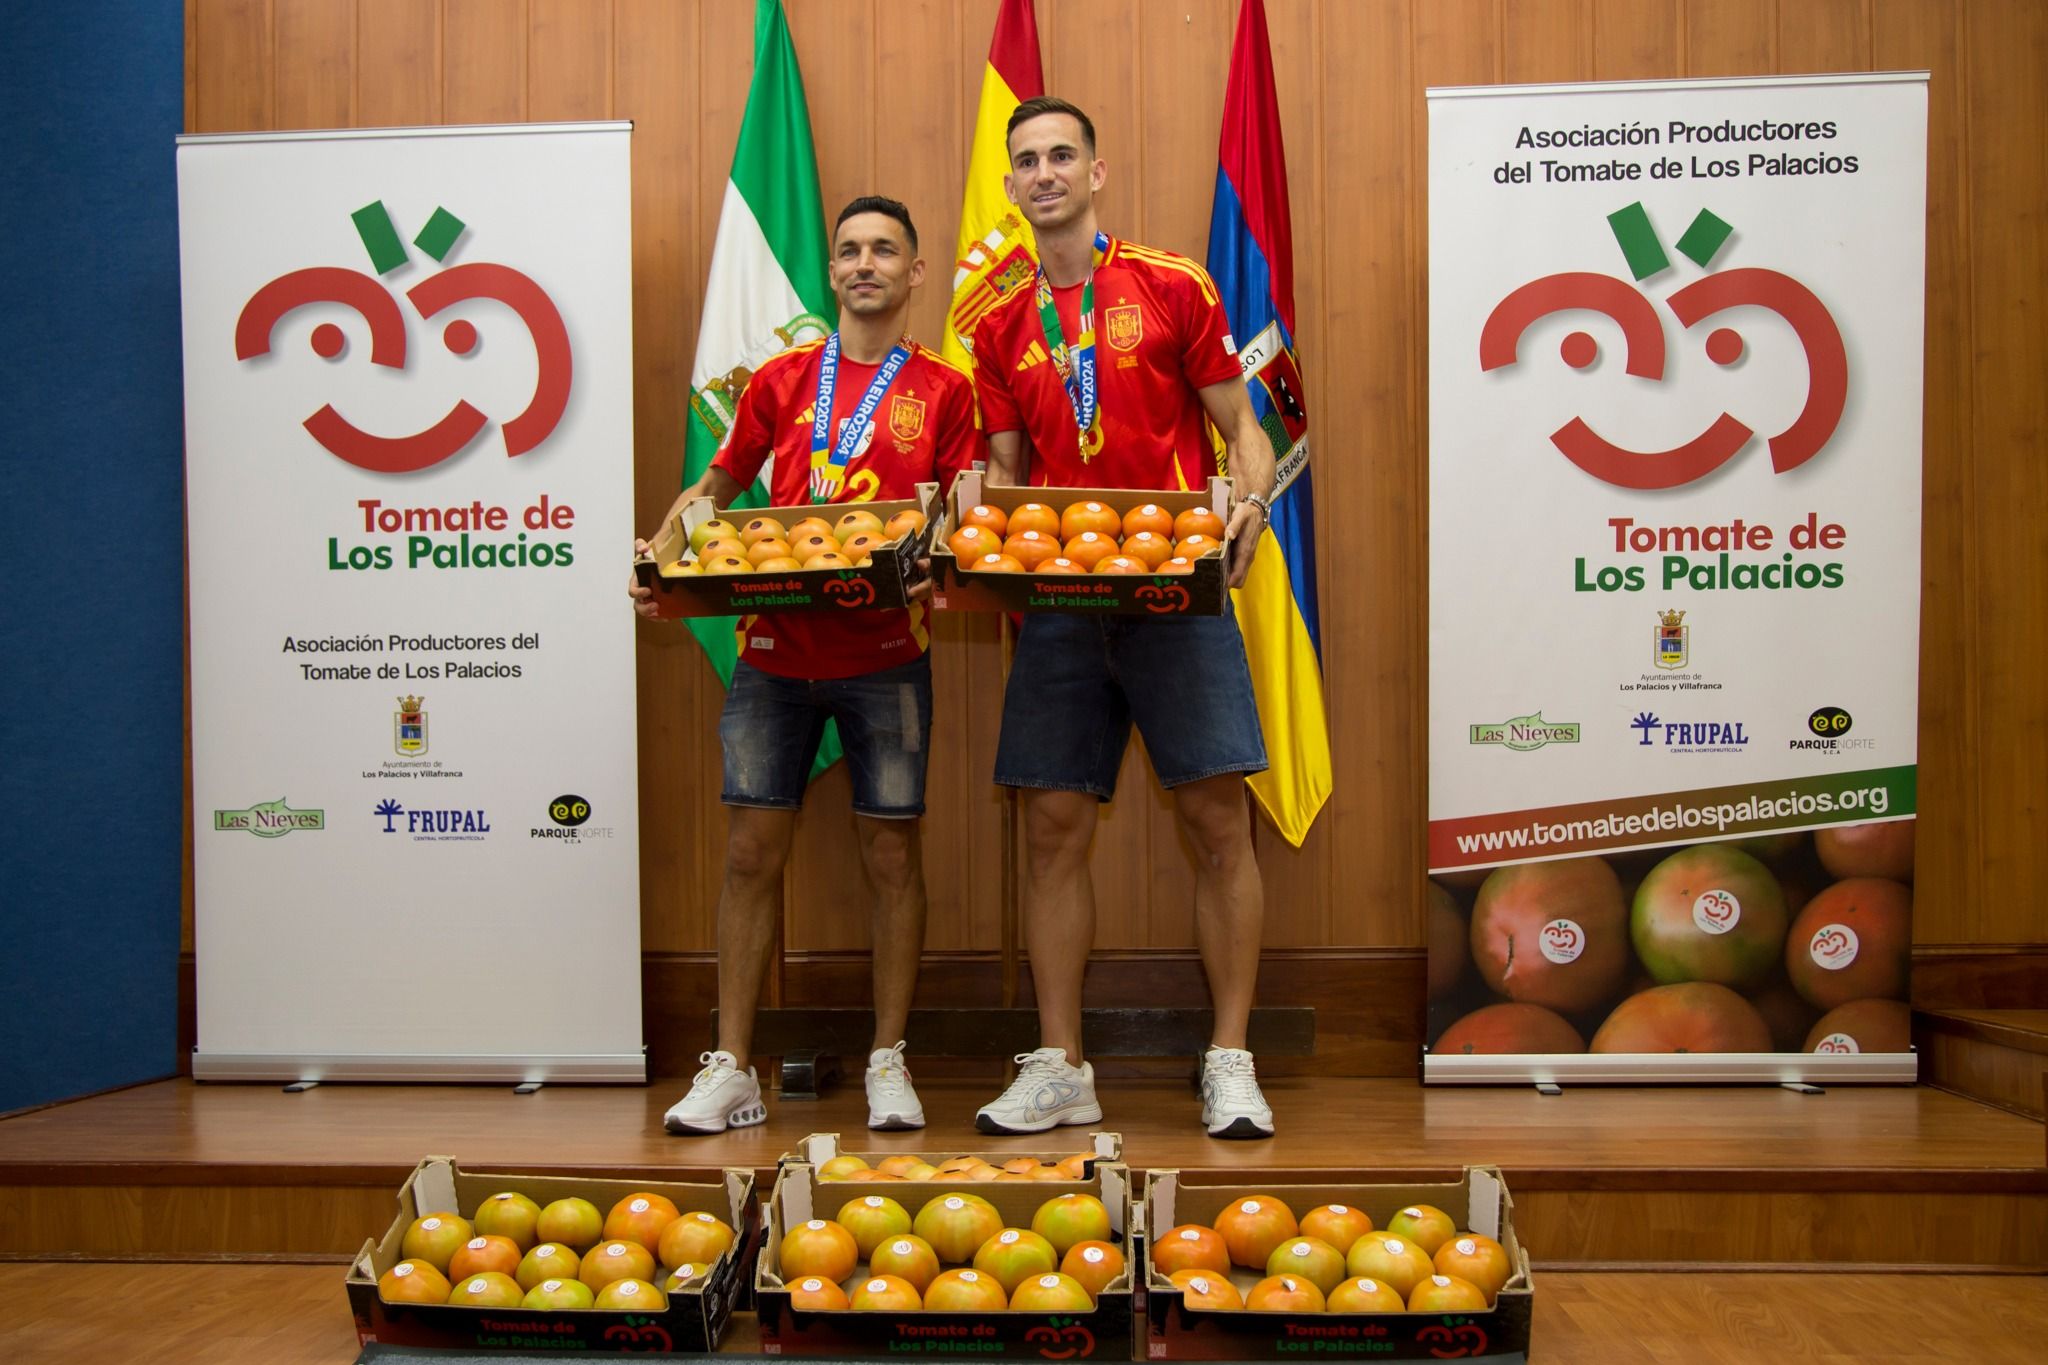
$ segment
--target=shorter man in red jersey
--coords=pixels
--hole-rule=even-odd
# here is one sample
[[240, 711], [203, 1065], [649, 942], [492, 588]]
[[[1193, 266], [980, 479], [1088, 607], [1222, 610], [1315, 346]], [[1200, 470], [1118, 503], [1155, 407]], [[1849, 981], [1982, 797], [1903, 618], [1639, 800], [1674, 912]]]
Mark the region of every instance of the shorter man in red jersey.
[[[866, 1079], [871, 1129], [923, 1127], [923, 1113], [904, 1064], [902, 1039], [924, 940], [926, 901], [920, 842], [931, 713], [928, 608], [919, 600], [905, 610], [765, 614], [740, 620], [741, 649], [720, 722], [729, 836], [718, 914], [720, 1037], [688, 1092], [664, 1117], [669, 1132], [703, 1134], [764, 1121], [765, 1109], [750, 1057], [753, 1023], [780, 916], [782, 878], [807, 782], [826, 721], [836, 719], [853, 786], [853, 805], [864, 865], [875, 891], [873, 966], [876, 1026]], [[830, 275], [841, 310], [840, 329], [825, 340], [796, 347], [766, 361], [748, 383], [723, 446], [703, 478], [683, 491], [669, 515], [702, 494], [725, 508], [753, 484], [771, 458], [770, 495], [773, 505], [837, 504], [826, 519], [864, 501], [913, 497], [918, 483], [950, 480], [981, 455], [971, 381], [960, 370], [906, 336], [910, 296], [926, 274], [908, 210], [895, 200], [866, 196], [847, 205], [835, 226]], [[651, 614], [651, 590], [635, 588], [636, 611]]]
[[[994, 780], [1021, 791], [1026, 855], [1022, 918], [1040, 1020], [1041, 1047], [1022, 1057], [1017, 1081], [976, 1115], [981, 1132], [1026, 1133], [1101, 1121], [1092, 1067], [1081, 1055], [1081, 987], [1096, 920], [1088, 853], [1101, 803], [1110, 799], [1134, 722], [1195, 856], [1194, 924], [1215, 1013], [1211, 1042], [1202, 1059], [1202, 1124], [1212, 1137], [1267, 1138], [1275, 1131], [1245, 1039], [1259, 963], [1263, 899], [1243, 778], [1268, 766], [1241, 633], [1231, 615], [1146, 617], [1035, 614], [1022, 627], [1007, 688]], [[1022, 102], [1009, 118], [1007, 192], [1034, 229], [1041, 263], [1034, 291], [1017, 288], [980, 317], [972, 348], [993, 484], [1174, 490], [1200, 488], [1217, 466], [1208, 427], [1222, 437], [1237, 498], [1227, 524], [1234, 548], [1228, 583], [1241, 584], [1266, 521], [1275, 474], [1271, 447], [1251, 409], [1225, 311], [1206, 271], [1185, 257], [1111, 237], [1097, 226], [1094, 199], [1106, 176], [1090, 119], [1070, 102], [1043, 96]]]

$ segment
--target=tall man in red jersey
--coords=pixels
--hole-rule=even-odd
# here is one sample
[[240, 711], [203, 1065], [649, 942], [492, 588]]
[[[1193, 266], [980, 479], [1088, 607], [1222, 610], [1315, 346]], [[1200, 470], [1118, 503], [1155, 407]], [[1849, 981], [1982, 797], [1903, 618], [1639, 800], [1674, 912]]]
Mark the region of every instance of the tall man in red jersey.
[[[1134, 720], [1197, 857], [1195, 924], [1216, 1018], [1211, 1046], [1203, 1056], [1203, 1126], [1215, 1137], [1270, 1137], [1274, 1125], [1244, 1042], [1258, 968], [1263, 901], [1243, 778], [1267, 766], [1242, 639], [1233, 616], [1148, 618], [1042, 614], [1027, 618], [1017, 645], [996, 763], [996, 782], [1023, 790], [1027, 866], [1023, 911], [1043, 1045], [1023, 1058], [1017, 1082], [976, 1116], [981, 1132], [1020, 1133], [1100, 1120], [1091, 1067], [1081, 1055], [1081, 987], [1096, 911], [1087, 857], [1100, 802], [1109, 800]], [[1066, 101], [1042, 96], [1021, 103], [1009, 120], [1006, 190], [1035, 230], [1042, 266], [1035, 291], [1016, 290], [982, 316], [974, 337], [976, 385], [989, 442], [991, 483], [1048, 487], [1199, 488], [1216, 467], [1207, 424], [1222, 434], [1238, 500], [1227, 521], [1235, 546], [1229, 583], [1241, 584], [1266, 521], [1274, 474], [1271, 448], [1250, 406], [1224, 309], [1206, 272], [1187, 258], [1111, 238], [1099, 230], [1092, 200], [1106, 176], [1088, 116]]]
[[[796, 818], [827, 718], [836, 718], [853, 786], [853, 806], [864, 865], [875, 890], [873, 968], [876, 1026], [866, 1079], [871, 1129], [918, 1128], [925, 1119], [904, 1063], [902, 1037], [923, 945], [926, 904], [920, 842], [931, 713], [928, 608], [919, 600], [905, 610], [767, 614], [741, 619], [742, 648], [720, 722], [729, 835], [718, 913], [720, 1037], [688, 1092], [664, 1117], [669, 1132], [701, 1134], [764, 1121], [765, 1108], [750, 1056], [754, 1016], [769, 963]], [[752, 485], [771, 456], [773, 505], [846, 504], [914, 496], [918, 482], [947, 483], [982, 454], [971, 383], [959, 369], [906, 336], [910, 296], [926, 272], [909, 213], [895, 200], [866, 196], [847, 205], [835, 226], [830, 278], [841, 309], [840, 329], [826, 340], [793, 348], [763, 363], [747, 385], [725, 443], [702, 479], [684, 490], [669, 515], [704, 493], [724, 508]], [[636, 610], [651, 613], [651, 591], [635, 588]]]

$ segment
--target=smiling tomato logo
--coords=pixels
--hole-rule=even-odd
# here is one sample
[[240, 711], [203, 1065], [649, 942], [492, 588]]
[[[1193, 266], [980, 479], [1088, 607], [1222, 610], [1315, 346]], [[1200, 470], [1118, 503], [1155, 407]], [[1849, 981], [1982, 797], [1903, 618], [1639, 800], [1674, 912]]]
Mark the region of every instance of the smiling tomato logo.
[[[1767, 438], [1773, 469], [1783, 474], [1811, 460], [1830, 440], [1845, 409], [1849, 369], [1841, 333], [1823, 302], [1792, 276], [1760, 267], [1711, 271], [1711, 262], [1734, 229], [1703, 209], [1675, 245], [1709, 274], [1669, 294], [1663, 301], [1687, 331], [1730, 309], [1759, 306], [1778, 314], [1799, 340], [1808, 365], [1808, 393], [1800, 413], [1786, 429]], [[1637, 285], [1671, 266], [1640, 201], [1609, 215], [1609, 223], [1636, 282], [1594, 272], [1564, 272], [1541, 277], [1510, 292], [1488, 315], [1480, 339], [1480, 370], [1490, 373], [1517, 364], [1520, 339], [1537, 320], [1558, 312], [1589, 311], [1605, 315], [1622, 330], [1625, 373], [1655, 382], [1664, 379], [1667, 346], [1660, 313]], [[1572, 464], [1605, 483], [1641, 490], [1676, 488], [1705, 477], [1732, 459], [1756, 433], [1734, 415], [1724, 412], [1696, 436], [1669, 449], [1644, 451], [1619, 445], [1599, 434], [1583, 417], [1574, 417], [1551, 435], [1551, 441]], [[1723, 325], [1708, 333], [1703, 347], [1709, 360], [1723, 367], [1737, 364], [1746, 349], [1739, 331]], [[1560, 345], [1561, 358], [1573, 369], [1584, 370], [1598, 358], [1598, 344], [1588, 331], [1572, 331]]]
[[[487, 299], [504, 304], [526, 329], [538, 359], [535, 389], [524, 409], [500, 424], [507, 455], [513, 458], [537, 448], [552, 434], [567, 408], [573, 369], [571, 345], [561, 315], [545, 291], [526, 274], [500, 263], [474, 262], [445, 267], [405, 291], [404, 298], [424, 321], [468, 300]], [[353, 309], [370, 328], [370, 363], [403, 372], [408, 358], [408, 326], [396, 295], [378, 277], [340, 266], [315, 266], [286, 273], [259, 288], [243, 306], [235, 328], [235, 353], [240, 362], [270, 354], [274, 329], [285, 315], [311, 304], [334, 303]], [[421, 431], [394, 435], [365, 431], [326, 403], [302, 423], [321, 447], [353, 466], [386, 474], [412, 473], [435, 466], [465, 448], [487, 424], [486, 414], [460, 399], [439, 420]], [[379, 277], [407, 263], [407, 252], [381, 200], [351, 216]], [[413, 243], [437, 262], [443, 262], [467, 227], [444, 208], [438, 208]], [[309, 342], [315, 354], [332, 363], [342, 358], [347, 338], [339, 326], [325, 321], [314, 328]], [[472, 356], [479, 340], [476, 324], [457, 318], [443, 328], [441, 341], [457, 357]]]

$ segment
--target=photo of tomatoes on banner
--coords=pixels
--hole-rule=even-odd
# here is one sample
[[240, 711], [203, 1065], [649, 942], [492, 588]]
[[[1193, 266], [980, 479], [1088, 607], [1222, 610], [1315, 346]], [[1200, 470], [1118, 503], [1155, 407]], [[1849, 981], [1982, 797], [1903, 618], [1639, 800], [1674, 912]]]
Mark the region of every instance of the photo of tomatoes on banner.
[[1902, 1052], [1910, 1046], [1909, 973], [1915, 820], [1908, 819], [1504, 866], [1440, 876], [1428, 883], [1429, 1041], [1433, 1055], [1802, 1052], [1828, 1056]]

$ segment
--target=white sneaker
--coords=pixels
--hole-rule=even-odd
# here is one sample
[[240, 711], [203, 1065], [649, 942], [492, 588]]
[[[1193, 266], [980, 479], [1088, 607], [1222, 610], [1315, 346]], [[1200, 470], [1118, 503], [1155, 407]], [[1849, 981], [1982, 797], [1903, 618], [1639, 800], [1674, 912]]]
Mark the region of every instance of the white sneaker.
[[1043, 1132], [1056, 1126], [1099, 1122], [1103, 1116], [1094, 1092], [1092, 1065], [1086, 1062], [1077, 1068], [1067, 1063], [1064, 1049], [1048, 1046], [1012, 1059], [1021, 1066], [1017, 1078], [999, 1098], [977, 1111], [976, 1128], [983, 1133], [1015, 1135]]
[[765, 1121], [766, 1111], [757, 1077], [752, 1067], [740, 1071], [738, 1059], [725, 1050], [701, 1053], [702, 1068], [697, 1074], [687, 1095], [667, 1110], [664, 1121], [667, 1132], [674, 1134], [709, 1135], [725, 1131], [729, 1127], [756, 1125]]
[[900, 1041], [891, 1048], [877, 1049], [871, 1053], [865, 1077], [865, 1086], [869, 1109], [868, 1127], [872, 1130], [896, 1130], [917, 1129], [925, 1126], [924, 1114], [904, 1060], [904, 1042]]
[[1211, 1047], [1204, 1053], [1201, 1078], [1202, 1122], [1210, 1136], [1224, 1138], [1269, 1138], [1275, 1133], [1272, 1111], [1264, 1099], [1256, 1079], [1253, 1055], [1248, 1050]]

